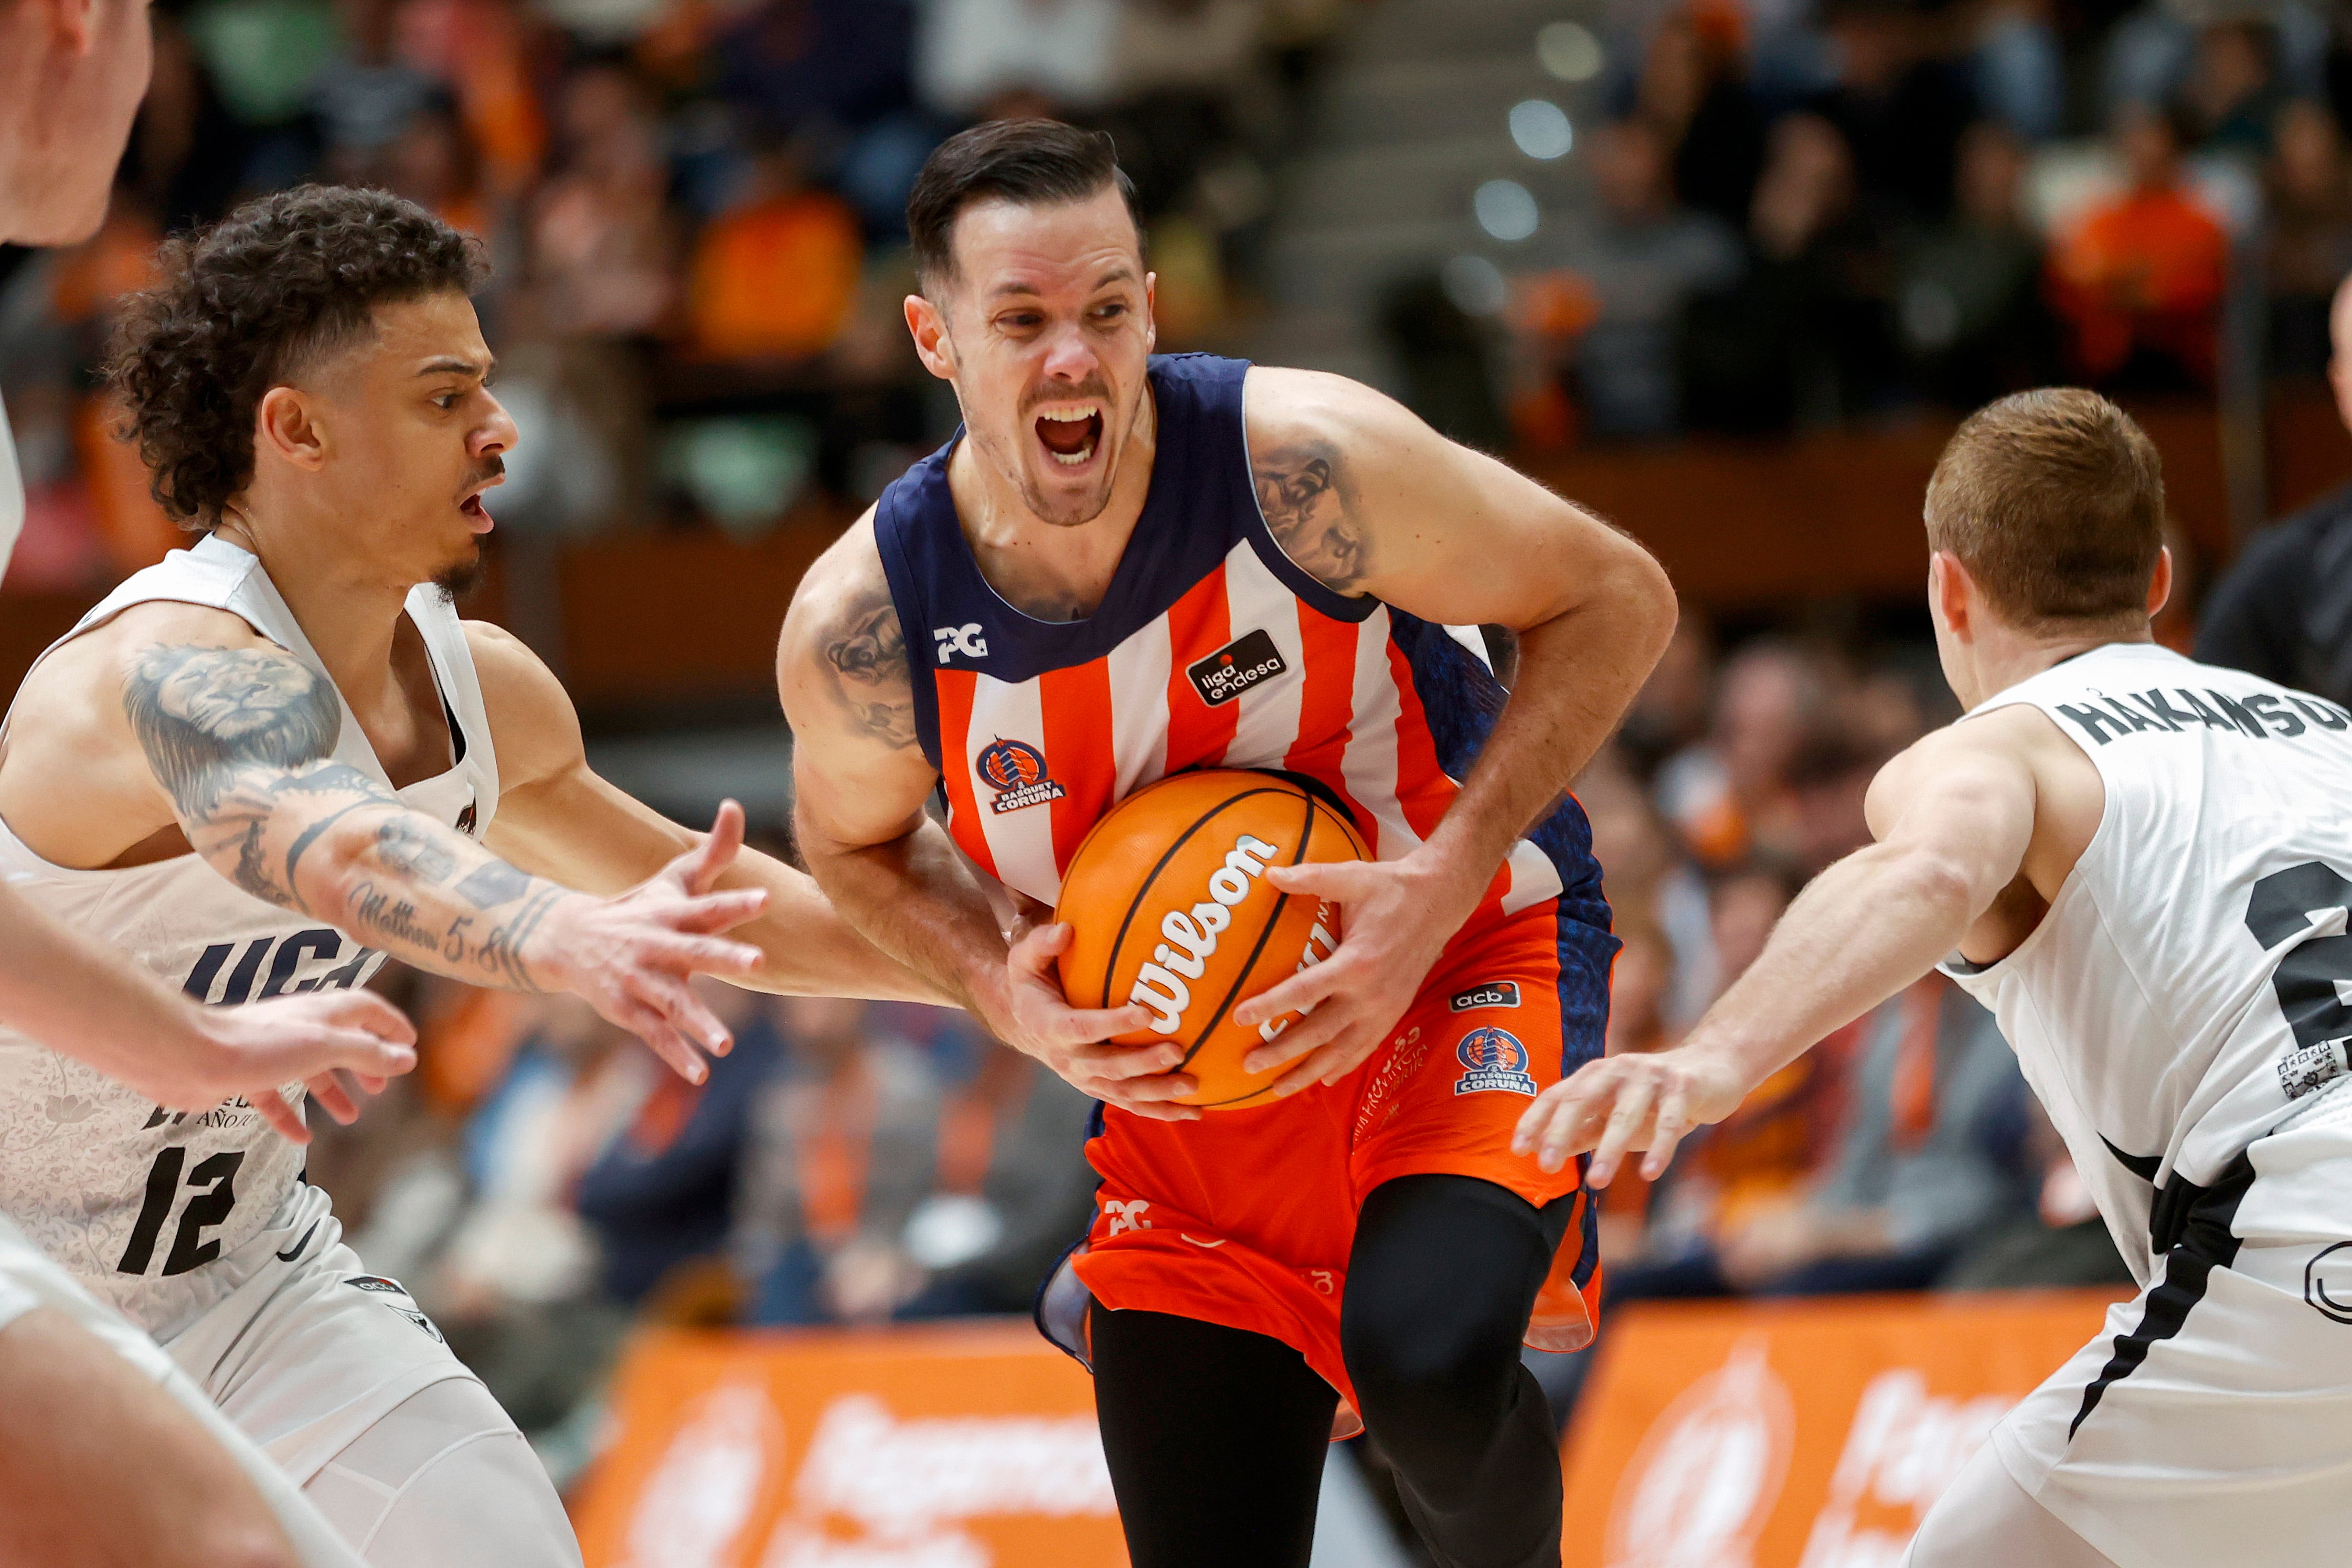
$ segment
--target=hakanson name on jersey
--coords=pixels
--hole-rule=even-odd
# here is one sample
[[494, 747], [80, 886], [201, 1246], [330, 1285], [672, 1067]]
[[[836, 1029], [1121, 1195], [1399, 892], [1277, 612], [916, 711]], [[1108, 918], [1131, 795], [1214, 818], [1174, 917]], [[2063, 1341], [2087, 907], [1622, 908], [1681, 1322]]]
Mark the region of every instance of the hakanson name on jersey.
[[2258, 740], [2274, 736], [2286, 739], [2317, 732], [2341, 732], [2352, 727], [2352, 713], [2317, 697], [2287, 691], [2231, 696], [2209, 687], [2201, 695], [2187, 685], [2089, 697], [2081, 703], [2054, 702], [2052, 707], [2102, 747], [2120, 736], [2152, 730], [2179, 735], [2198, 728], [2234, 732]]

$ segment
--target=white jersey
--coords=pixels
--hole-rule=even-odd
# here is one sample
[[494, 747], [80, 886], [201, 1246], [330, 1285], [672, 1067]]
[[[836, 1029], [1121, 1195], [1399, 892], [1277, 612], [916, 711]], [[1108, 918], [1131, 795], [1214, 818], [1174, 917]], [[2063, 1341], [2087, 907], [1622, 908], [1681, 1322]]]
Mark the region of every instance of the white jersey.
[[[173, 1336], [243, 1282], [240, 1270], [223, 1262], [295, 1200], [305, 1157], [239, 1099], [197, 1115], [168, 1112], [92, 1069], [0, 1028], [0, 1208], [93, 1292], [119, 1306], [160, 1339]], [[194, 854], [121, 871], [76, 871], [42, 861], [0, 822], [0, 877], [42, 912], [121, 951], [202, 1003], [223, 1005], [365, 982], [384, 957], [327, 925], [253, 898]], [[423, 637], [451, 728], [454, 768], [397, 792], [404, 804], [478, 836], [497, 808], [498, 772], [479, 687], [462, 625], [446, 600], [428, 584], [411, 591], [405, 611]], [[62, 643], [142, 601], [183, 601], [231, 612], [326, 678], [325, 669], [256, 557], [214, 535], [129, 579], [79, 622]], [[334, 759], [391, 786], [347, 704]]]
[[10, 428], [4, 405], [0, 403], [0, 579], [5, 579], [15, 543], [21, 532], [26, 512], [26, 500]]
[[1945, 970], [1992, 1010], [2142, 1284], [2200, 1194], [2306, 1097], [2346, 1073], [2352, 1015], [2338, 988], [2352, 980], [2352, 716], [2336, 706], [2239, 672], [2198, 664], [2154, 644], [2118, 643], [2074, 657], [1981, 703], [1969, 716], [2023, 703], [2045, 712], [2094, 761], [2105, 785], [2105, 810], [2093, 839], [2040, 924], [2012, 955], [1981, 968], [1954, 958]]

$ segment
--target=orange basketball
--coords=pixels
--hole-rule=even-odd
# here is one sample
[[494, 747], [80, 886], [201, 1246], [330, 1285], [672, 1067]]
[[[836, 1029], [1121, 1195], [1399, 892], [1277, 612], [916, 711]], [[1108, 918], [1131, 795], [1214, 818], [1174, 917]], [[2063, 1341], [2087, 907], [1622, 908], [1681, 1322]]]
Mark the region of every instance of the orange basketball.
[[1079, 847], [1065, 875], [1055, 917], [1073, 925], [1075, 937], [1058, 962], [1065, 994], [1075, 1007], [1104, 1009], [1138, 1001], [1155, 1015], [1150, 1028], [1118, 1038], [1120, 1043], [1179, 1042], [1200, 1088], [1185, 1103], [1221, 1109], [1259, 1102], [1281, 1070], [1259, 1075], [1244, 1071], [1241, 1059], [1289, 1019], [1245, 1030], [1230, 1021], [1234, 1007], [1329, 955], [1339, 939], [1338, 908], [1328, 902], [1280, 893], [1264, 876], [1270, 866], [1367, 858], [1365, 845], [1345, 814], [1286, 776], [1255, 771], [1216, 770], [1181, 773], [1138, 790], [1100, 820]]

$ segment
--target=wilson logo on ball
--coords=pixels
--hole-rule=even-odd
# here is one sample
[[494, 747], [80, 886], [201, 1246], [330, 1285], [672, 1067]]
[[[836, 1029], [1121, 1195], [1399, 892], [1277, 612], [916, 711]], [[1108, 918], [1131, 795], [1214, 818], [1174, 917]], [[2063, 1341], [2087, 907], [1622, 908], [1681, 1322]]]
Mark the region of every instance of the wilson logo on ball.
[[1282, 852], [1278, 847], [1246, 833], [1237, 837], [1222, 867], [1208, 878], [1209, 899], [1192, 905], [1190, 911], [1171, 910], [1161, 918], [1160, 932], [1169, 941], [1155, 947], [1153, 960], [1141, 966], [1128, 999], [1149, 1009], [1154, 1016], [1150, 1027], [1155, 1032], [1170, 1036], [1179, 1031], [1192, 998], [1186, 981], [1202, 979], [1218, 944], [1218, 936], [1231, 925], [1233, 908], [1244, 903], [1268, 863]]
[[1483, 1027], [1467, 1032], [1456, 1046], [1456, 1056], [1464, 1071], [1454, 1090], [1456, 1094], [1495, 1092], [1512, 1092], [1533, 1096], [1538, 1088], [1528, 1068], [1530, 1056], [1517, 1037], [1501, 1028]]
[[977, 760], [977, 771], [996, 793], [990, 805], [994, 812], [1002, 813], [1063, 798], [1066, 791], [1049, 777], [1043, 753], [1024, 742], [999, 738], [983, 749]]

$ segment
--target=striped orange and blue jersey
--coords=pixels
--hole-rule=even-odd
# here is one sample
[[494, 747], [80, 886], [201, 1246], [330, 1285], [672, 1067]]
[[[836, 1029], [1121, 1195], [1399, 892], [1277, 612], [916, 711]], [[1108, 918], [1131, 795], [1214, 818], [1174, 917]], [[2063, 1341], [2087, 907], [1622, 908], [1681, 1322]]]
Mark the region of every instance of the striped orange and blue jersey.
[[[1318, 780], [1345, 803], [1378, 858], [1399, 859], [1427, 839], [1454, 797], [1505, 697], [1477, 629], [1431, 624], [1377, 600], [1336, 594], [1292, 562], [1268, 529], [1256, 499], [1244, 424], [1244, 361], [1181, 354], [1150, 361], [1158, 444], [1146, 503], [1101, 603], [1083, 620], [1040, 622], [1008, 604], [985, 580], [958, 520], [947, 474], [953, 440], [894, 482], [877, 506], [875, 538], [908, 646], [918, 738], [941, 776], [949, 833], [981, 871], [1049, 905], [1057, 901], [1063, 871], [1091, 827], [1118, 800], [1166, 775], [1200, 767], [1282, 769]], [[1465, 932], [1557, 899], [1568, 1070], [1601, 1052], [1609, 963], [1616, 949], [1583, 811], [1569, 798], [1513, 849]]]

